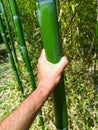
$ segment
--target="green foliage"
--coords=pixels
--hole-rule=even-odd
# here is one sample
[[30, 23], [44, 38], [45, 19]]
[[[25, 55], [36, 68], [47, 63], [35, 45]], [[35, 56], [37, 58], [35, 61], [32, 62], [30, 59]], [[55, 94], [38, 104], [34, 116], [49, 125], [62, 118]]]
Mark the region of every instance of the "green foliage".
[[35, 2], [31, 0], [28, 1], [26, 0], [23, 1], [17, 0], [18, 8], [21, 21], [24, 32], [24, 34], [26, 41], [27, 41], [31, 42], [29, 43], [34, 42], [35, 39], [34, 36], [37, 32], [36, 33], [37, 26], [38, 28], [38, 23], [36, 17], [36, 13]]
[[[95, 92], [95, 88], [94, 79], [93, 75], [95, 75], [94, 70], [94, 65], [93, 61], [95, 53], [97, 53], [95, 50], [95, 46], [98, 46], [98, 42], [96, 42], [96, 1], [90, 1], [86, 0], [80, 1], [74, 1], [70, 0], [72, 1], [61, 2], [61, 12], [60, 16], [61, 24], [62, 39], [64, 52], [66, 53], [69, 58], [70, 62], [68, 67], [66, 69], [66, 79], [67, 93], [69, 118], [69, 129], [84, 129], [88, 130], [93, 129], [97, 129], [98, 127], [96, 123], [97, 113], [97, 108], [95, 107], [96, 101], [97, 103], [98, 98]], [[94, 111], [96, 111], [95, 113], [94, 115]], [[96, 108], [96, 110], [93, 109]]]
[[[58, 10], [58, 13], [60, 26], [60, 33], [63, 50], [63, 53], [66, 54], [69, 60], [69, 64], [65, 71], [65, 84], [67, 88], [66, 91], [68, 109], [69, 125], [69, 130], [97, 130], [98, 128], [98, 92], [96, 92], [96, 87], [98, 87], [98, 61], [97, 63], [98, 55], [98, 40], [96, 37], [96, 16], [97, 18], [96, 9], [96, 0], [61, 0], [59, 5], [58, 3], [58, 9], [60, 8], [60, 14]], [[31, 0], [17, 0], [18, 8], [21, 21], [24, 32], [24, 35], [27, 42], [28, 40], [28, 48], [29, 54], [31, 61], [32, 67], [34, 68], [34, 72], [37, 82], [37, 70], [36, 68], [37, 60], [39, 56], [41, 48], [41, 41], [36, 13], [35, 1]], [[4, 87], [0, 86], [0, 95], [2, 96], [2, 100], [0, 100], [0, 110], [3, 111], [0, 116], [2, 120], [9, 112], [7, 112], [9, 107], [8, 106], [12, 105], [12, 111], [15, 106], [19, 103], [14, 104], [17, 100], [17, 96], [19, 98], [18, 101], [22, 100], [21, 94], [17, 95], [13, 93], [18, 93], [16, 85], [15, 79], [12, 78], [14, 82], [12, 88], [9, 84], [8, 80], [3, 80], [4, 77], [0, 79], [0, 82], [2, 80], [2, 85], [4, 81]], [[50, 111], [53, 109], [52, 106], [51, 100], [53, 99], [49, 99], [46, 103], [43, 108], [43, 113], [44, 119], [46, 123], [46, 130], [50, 130], [50, 128], [55, 129], [53, 124], [54, 124], [53, 112]], [[20, 66], [23, 73], [21, 77], [23, 80], [23, 84], [26, 89], [25, 92], [27, 96], [31, 91], [31, 87], [26, 87], [30, 85], [29, 80], [21, 60], [21, 57], [20, 59]], [[35, 122], [31, 128], [31, 130], [36, 129], [40, 130], [40, 126], [39, 128], [38, 123]], [[6, 100], [5, 94], [8, 93], [10, 87], [10, 95], [7, 95], [6, 96], [10, 98], [9, 99], [7, 103], [4, 101]], [[12, 98], [16, 101], [12, 104], [13, 100], [10, 105], [10, 99]], [[8, 10], [7, 4], [6, 0], [4, 0], [6, 7], [7, 10]], [[7, 13], [8, 17], [9, 15], [9, 11], [7, 11]], [[12, 29], [12, 34], [14, 33], [13, 28]], [[12, 22], [10, 20], [11, 25], [12, 27]], [[13, 96], [11, 97], [10, 97], [11, 94]], [[9, 19], [11, 19], [10, 16]], [[19, 52], [18, 53], [20, 56]]]

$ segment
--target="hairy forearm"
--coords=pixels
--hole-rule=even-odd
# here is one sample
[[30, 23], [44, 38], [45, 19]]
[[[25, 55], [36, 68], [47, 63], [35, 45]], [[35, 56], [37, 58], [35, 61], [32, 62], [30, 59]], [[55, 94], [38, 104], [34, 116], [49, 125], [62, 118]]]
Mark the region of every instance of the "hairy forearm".
[[47, 61], [45, 55], [45, 51], [43, 50], [40, 57], [38, 61], [38, 66], [37, 64], [38, 70], [38, 76], [39, 82], [40, 82], [38, 86], [34, 92], [30, 94], [28, 98], [22, 102], [22, 104], [18, 106], [18, 108], [4, 120], [0, 123], [0, 130], [28, 130], [32, 122], [35, 118], [39, 110], [43, 104], [49, 96], [50, 94], [53, 90], [56, 85], [59, 81], [61, 77], [61, 74], [64, 68], [68, 63], [68, 61], [66, 57], [62, 57], [62, 58], [58, 64], [53, 64]]
[[16, 110], [3, 121], [1, 122], [0, 126], [0, 130], [28, 130], [28, 129], [30, 126], [32, 122], [35, 118], [39, 110], [48, 97], [52, 90], [52, 87], [47, 87], [45, 84], [41, 83], [40, 83], [35, 91], [29, 95], [29, 97], [25, 100], [24, 101], [21, 105], [18, 106]]

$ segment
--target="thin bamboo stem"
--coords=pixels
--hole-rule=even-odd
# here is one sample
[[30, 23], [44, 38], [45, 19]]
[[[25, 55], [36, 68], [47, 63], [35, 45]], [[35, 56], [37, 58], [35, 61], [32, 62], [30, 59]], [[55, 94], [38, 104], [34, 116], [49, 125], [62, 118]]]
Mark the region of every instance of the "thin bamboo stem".
[[[60, 40], [59, 33], [58, 23], [57, 16], [56, 4], [55, 0], [38, 0], [37, 3], [37, 7], [38, 17], [41, 33], [42, 38], [43, 42], [43, 45], [45, 49], [47, 58], [50, 62], [55, 63], [59, 62], [59, 61], [62, 56]], [[55, 114], [55, 121], [57, 130], [67, 130], [68, 128], [67, 110], [66, 103], [65, 93], [64, 78], [62, 74], [62, 78], [61, 80], [57, 86], [53, 93], [53, 98]]]
[[33, 91], [35, 88], [35, 82], [32, 70], [29, 58], [26, 46], [23, 34], [21, 23], [19, 18], [18, 13], [16, 2], [15, 0], [9, 0], [9, 5], [10, 3], [11, 10], [13, 17], [13, 19], [15, 27], [17, 39], [22, 53], [23, 59], [26, 65], [27, 71], [29, 75], [32, 87]]
[[18, 69], [19, 71], [19, 66], [17, 57], [16, 52], [14, 45], [14, 43], [12, 39], [11, 32], [8, 20], [7, 15], [5, 11], [5, 9], [4, 4], [2, 0], [0, 0], [0, 8], [2, 15], [5, 20], [5, 22], [8, 33], [10, 41], [12, 47], [14, 59]]
[[[11, 20], [11, 24], [15, 33], [15, 36], [17, 37], [15, 37], [18, 43], [18, 39], [17, 32], [16, 31], [14, 22], [12, 13], [11, 8], [9, 1], [9, 0], [7, 2], [8, 7]], [[21, 50], [20, 49], [20, 51], [21, 51]]]
[[4, 30], [4, 26], [0, 15], [0, 30], [3, 40], [5, 44], [8, 55], [9, 58], [11, 62], [13, 71], [14, 71], [16, 77], [17, 83], [18, 81], [19, 88], [22, 93], [23, 95], [24, 93], [24, 92], [21, 81], [18, 74], [16, 66], [14, 60], [13, 56], [11, 52], [11, 50], [7, 41], [7, 38]]

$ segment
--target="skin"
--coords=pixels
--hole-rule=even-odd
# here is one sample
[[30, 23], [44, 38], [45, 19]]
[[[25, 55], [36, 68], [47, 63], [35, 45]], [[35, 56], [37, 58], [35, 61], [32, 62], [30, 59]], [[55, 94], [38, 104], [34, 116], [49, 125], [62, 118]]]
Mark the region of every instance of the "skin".
[[38, 72], [38, 77], [39, 83], [35, 91], [30, 94], [16, 109], [15, 111], [10, 114], [7, 118], [0, 123], [0, 130], [28, 130], [31, 125], [33, 120], [34, 120], [38, 113], [40, 109], [49, 96], [56, 86], [60, 79], [63, 71], [65, 67], [68, 63], [68, 61], [66, 57], [65, 56], [61, 58], [60, 62], [56, 64], [53, 64], [49, 62], [46, 60], [45, 52], [43, 49], [42, 52], [38, 61], [38, 66], [37, 64]]

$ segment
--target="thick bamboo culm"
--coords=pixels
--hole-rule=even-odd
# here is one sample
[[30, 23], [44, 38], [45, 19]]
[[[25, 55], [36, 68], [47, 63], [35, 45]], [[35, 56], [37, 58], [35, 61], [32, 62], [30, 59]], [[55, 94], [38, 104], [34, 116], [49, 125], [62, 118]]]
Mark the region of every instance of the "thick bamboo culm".
[[14, 45], [13, 38], [12, 40], [11, 32], [8, 20], [5, 10], [5, 8], [2, 0], [0, 0], [0, 6], [1, 14], [5, 22], [8, 34], [9, 38], [12, 48], [12, 50], [15, 62], [18, 69], [19, 71], [19, 66], [17, 57], [16, 52]]
[[[21, 23], [19, 18], [18, 11], [17, 7], [16, 0], [8, 0], [11, 11], [10, 13], [12, 13], [14, 25], [16, 34], [16, 37], [20, 47], [22, 53], [23, 59], [26, 65], [27, 69], [30, 79], [32, 87], [32, 89], [33, 91], [36, 87], [36, 85], [34, 77], [31, 66], [29, 58], [28, 53], [25, 42], [22, 29]], [[45, 129], [44, 123], [42, 115], [42, 111], [40, 111], [39, 114], [39, 122], [42, 129], [42, 130], [46, 130]]]
[[[55, 63], [59, 62], [60, 58], [62, 57], [60, 41], [59, 34], [58, 22], [57, 17], [56, 4], [55, 0], [38, 0], [37, 3], [37, 9], [38, 17], [41, 33], [43, 44], [43, 45], [45, 49], [47, 58], [50, 62]], [[55, 113], [55, 122], [57, 130], [68, 130], [68, 126], [67, 111], [66, 103], [65, 92], [64, 80], [63, 75], [61, 80], [54, 91], [53, 94], [54, 109]]]
[[21, 81], [19, 77], [18, 73], [14, 60], [13, 56], [11, 52], [11, 50], [7, 41], [7, 38], [4, 30], [4, 26], [0, 15], [0, 32], [2, 36], [3, 40], [5, 44], [8, 55], [9, 58], [11, 62], [13, 71], [14, 71], [16, 77], [17, 83], [18, 81], [19, 88], [22, 93], [23, 95], [24, 93], [24, 92]]

